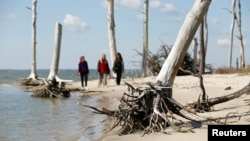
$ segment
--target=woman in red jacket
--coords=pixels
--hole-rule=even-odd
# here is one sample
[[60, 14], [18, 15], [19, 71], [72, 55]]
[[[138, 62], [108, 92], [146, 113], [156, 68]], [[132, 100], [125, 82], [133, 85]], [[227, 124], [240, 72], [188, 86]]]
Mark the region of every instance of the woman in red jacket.
[[106, 55], [104, 54], [102, 54], [101, 59], [98, 61], [97, 70], [99, 74], [99, 81], [98, 86], [102, 86], [100, 85], [106, 86], [107, 84], [107, 75], [111, 74], [110, 73], [109, 65], [107, 59], [106, 60]]

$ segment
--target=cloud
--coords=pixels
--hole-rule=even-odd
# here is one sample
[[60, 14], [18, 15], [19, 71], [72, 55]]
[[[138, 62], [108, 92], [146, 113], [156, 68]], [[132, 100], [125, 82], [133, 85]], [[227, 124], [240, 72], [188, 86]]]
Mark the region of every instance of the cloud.
[[211, 20], [211, 24], [215, 24], [219, 23], [219, 19], [215, 18], [212, 18]]
[[141, 13], [137, 15], [137, 19], [142, 20], [143, 20], [144, 16], [144, 15], [145, 14]]
[[1, 19], [12, 20], [16, 18], [16, 14], [12, 13], [6, 13], [8, 14], [1, 15], [0, 19], [1, 17]]
[[[220, 46], [229, 47], [230, 45], [230, 39], [226, 38], [222, 38], [224, 39], [218, 39], [217, 41], [217, 45]], [[239, 41], [234, 39], [233, 44], [233, 46], [239, 46]], [[247, 41], [243, 41], [244, 46], [247, 46], [248, 45]]]
[[85, 31], [88, 27], [89, 29], [89, 25], [87, 23], [83, 22], [77, 17], [70, 14], [66, 14], [65, 18], [64, 18], [63, 22], [66, 28], [72, 31]]
[[149, 1], [149, 7], [152, 8], [157, 8], [161, 7], [161, 2], [158, 0], [153, 0]]
[[120, 0], [119, 3], [120, 1], [120, 5], [133, 8], [138, 8], [142, 5], [141, 0]]
[[179, 13], [177, 9], [175, 8], [173, 4], [167, 3], [162, 6], [161, 11], [171, 15], [178, 15]]
[[217, 45], [220, 46], [229, 46], [230, 44], [230, 39], [226, 38], [222, 38], [224, 39], [218, 39], [217, 41]]

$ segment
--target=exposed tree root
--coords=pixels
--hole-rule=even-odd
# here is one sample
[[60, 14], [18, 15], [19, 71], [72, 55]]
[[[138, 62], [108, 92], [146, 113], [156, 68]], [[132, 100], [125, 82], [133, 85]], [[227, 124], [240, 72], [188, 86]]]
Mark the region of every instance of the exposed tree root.
[[46, 85], [42, 88], [34, 92], [33, 92], [32, 96], [41, 97], [53, 98], [66, 97], [70, 97], [70, 90], [65, 88], [65, 84], [61, 82], [59, 86], [59, 82], [55, 81], [48, 81], [44, 80], [44, 81]]
[[43, 79], [36, 79], [29, 78], [25, 79], [22, 79], [19, 81], [22, 86], [40, 86], [45, 84]]
[[[109, 110], [104, 108], [100, 110], [92, 106], [84, 105], [83, 106], [93, 109], [96, 113], [101, 114], [105, 114], [116, 119], [110, 130], [114, 129], [116, 127], [120, 127], [119, 131], [119, 135], [123, 135], [133, 133], [137, 131], [143, 131], [143, 135], [155, 132], [164, 131], [167, 127], [171, 127], [175, 130], [181, 132], [193, 132], [190, 128], [186, 128], [187, 122], [183, 122], [181, 119], [185, 119], [200, 123], [201, 118], [192, 111], [187, 109], [183, 106], [173, 99], [166, 95], [173, 95], [165, 93], [173, 91], [166, 91], [166, 89], [170, 89], [172, 88], [160, 87], [155, 87], [149, 83], [149, 87], [144, 87], [134, 88], [131, 84], [126, 83], [128, 87], [128, 93], [124, 92], [117, 110]], [[179, 122], [178, 126], [177, 127], [176, 122]]]

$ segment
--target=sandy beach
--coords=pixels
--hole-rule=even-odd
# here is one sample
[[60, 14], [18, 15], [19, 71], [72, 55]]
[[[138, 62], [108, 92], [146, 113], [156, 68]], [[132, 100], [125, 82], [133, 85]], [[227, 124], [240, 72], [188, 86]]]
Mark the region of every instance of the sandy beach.
[[[163, 132], [159, 132], [155, 133], [147, 134], [142, 137], [140, 132], [132, 134], [127, 135], [119, 136], [116, 129], [106, 133], [101, 140], [104, 141], [126, 141], [130, 140], [139, 141], [164, 140], [168, 140], [183, 141], [189, 138], [193, 141], [207, 141], [207, 124], [201, 124], [193, 129], [194, 133], [180, 133], [168, 128]], [[229, 74], [225, 75], [214, 74], [210, 75], [203, 75], [204, 84], [206, 92], [209, 98], [211, 98], [225, 95], [230, 94], [242, 88], [247, 85], [250, 81], [250, 75]], [[242, 116], [238, 121], [239, 115], [237, 118], [233, 118], [230, 124], [250, 124], [250, 108], [249, 104], [245, 100], [250, 99], [250, 94], [245, 94], [240, 97], [214, 106], [214, 110], [210, 112], [202, 113], [196, 113], [203, 117], [220, 118], [222, 123], [227, 115], [227, 114], [231, 113], [235, 113]], [[125, 82], [129, 83], [136, 87], [143, 86], [148, 82], [154, 82], [155, 77], [148, 77], [144, 78], [122, 78], [122, 83], [119, 87], [115, 83], [115, 79], [108, 79], [108, 86], [102, 87], [97, 87], [98, 80], [93, 80], [89, 81], [88, 86], [89, 90], [80, 92], [91, 95], [98, 95], [106, 97], [113, 97], [119, 100], [123, 93], [127, 91], [127, 86], [123, 83]], [[191, 76], [176, 76], [173, 87], [173, 98], [180, 103], [184, 105], [197, 100], [201, 90], [199, 86], [199, 79], [195, 77]], [[71, 88], [75, 88], [80, 87], [80, 82], [75, 82], [67, 87]], [[232, 88], [228, 90], [224, 89], [228, 87]]]

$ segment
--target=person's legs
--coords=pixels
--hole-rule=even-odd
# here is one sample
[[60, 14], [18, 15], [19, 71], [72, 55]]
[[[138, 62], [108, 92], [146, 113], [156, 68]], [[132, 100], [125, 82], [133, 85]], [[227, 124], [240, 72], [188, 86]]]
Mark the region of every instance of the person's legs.
[[81, 82], [81, 86], [83, 87], [84, 86], [83, 81], [83, 77], [84, 77], [82, 73], [80, 74]]
[[121, 73], [117, 73], [116, 81], [117, 85], [120, 85], [121, 77]]
[[107, 74], [105, 73], [104, 72], [103, 77], [104, 81], [103, 79], [103, 85], [106, 86], [107, 84]]
[[103, 81], [103, 73], [99, 73], [99, 82], [98, 86], [101, 86]]
[[85, 80], [85, 87], [87, 87], [88, 75], [89, 74], [85, 74], [84, 77], [85, 77], [84, 82]]

